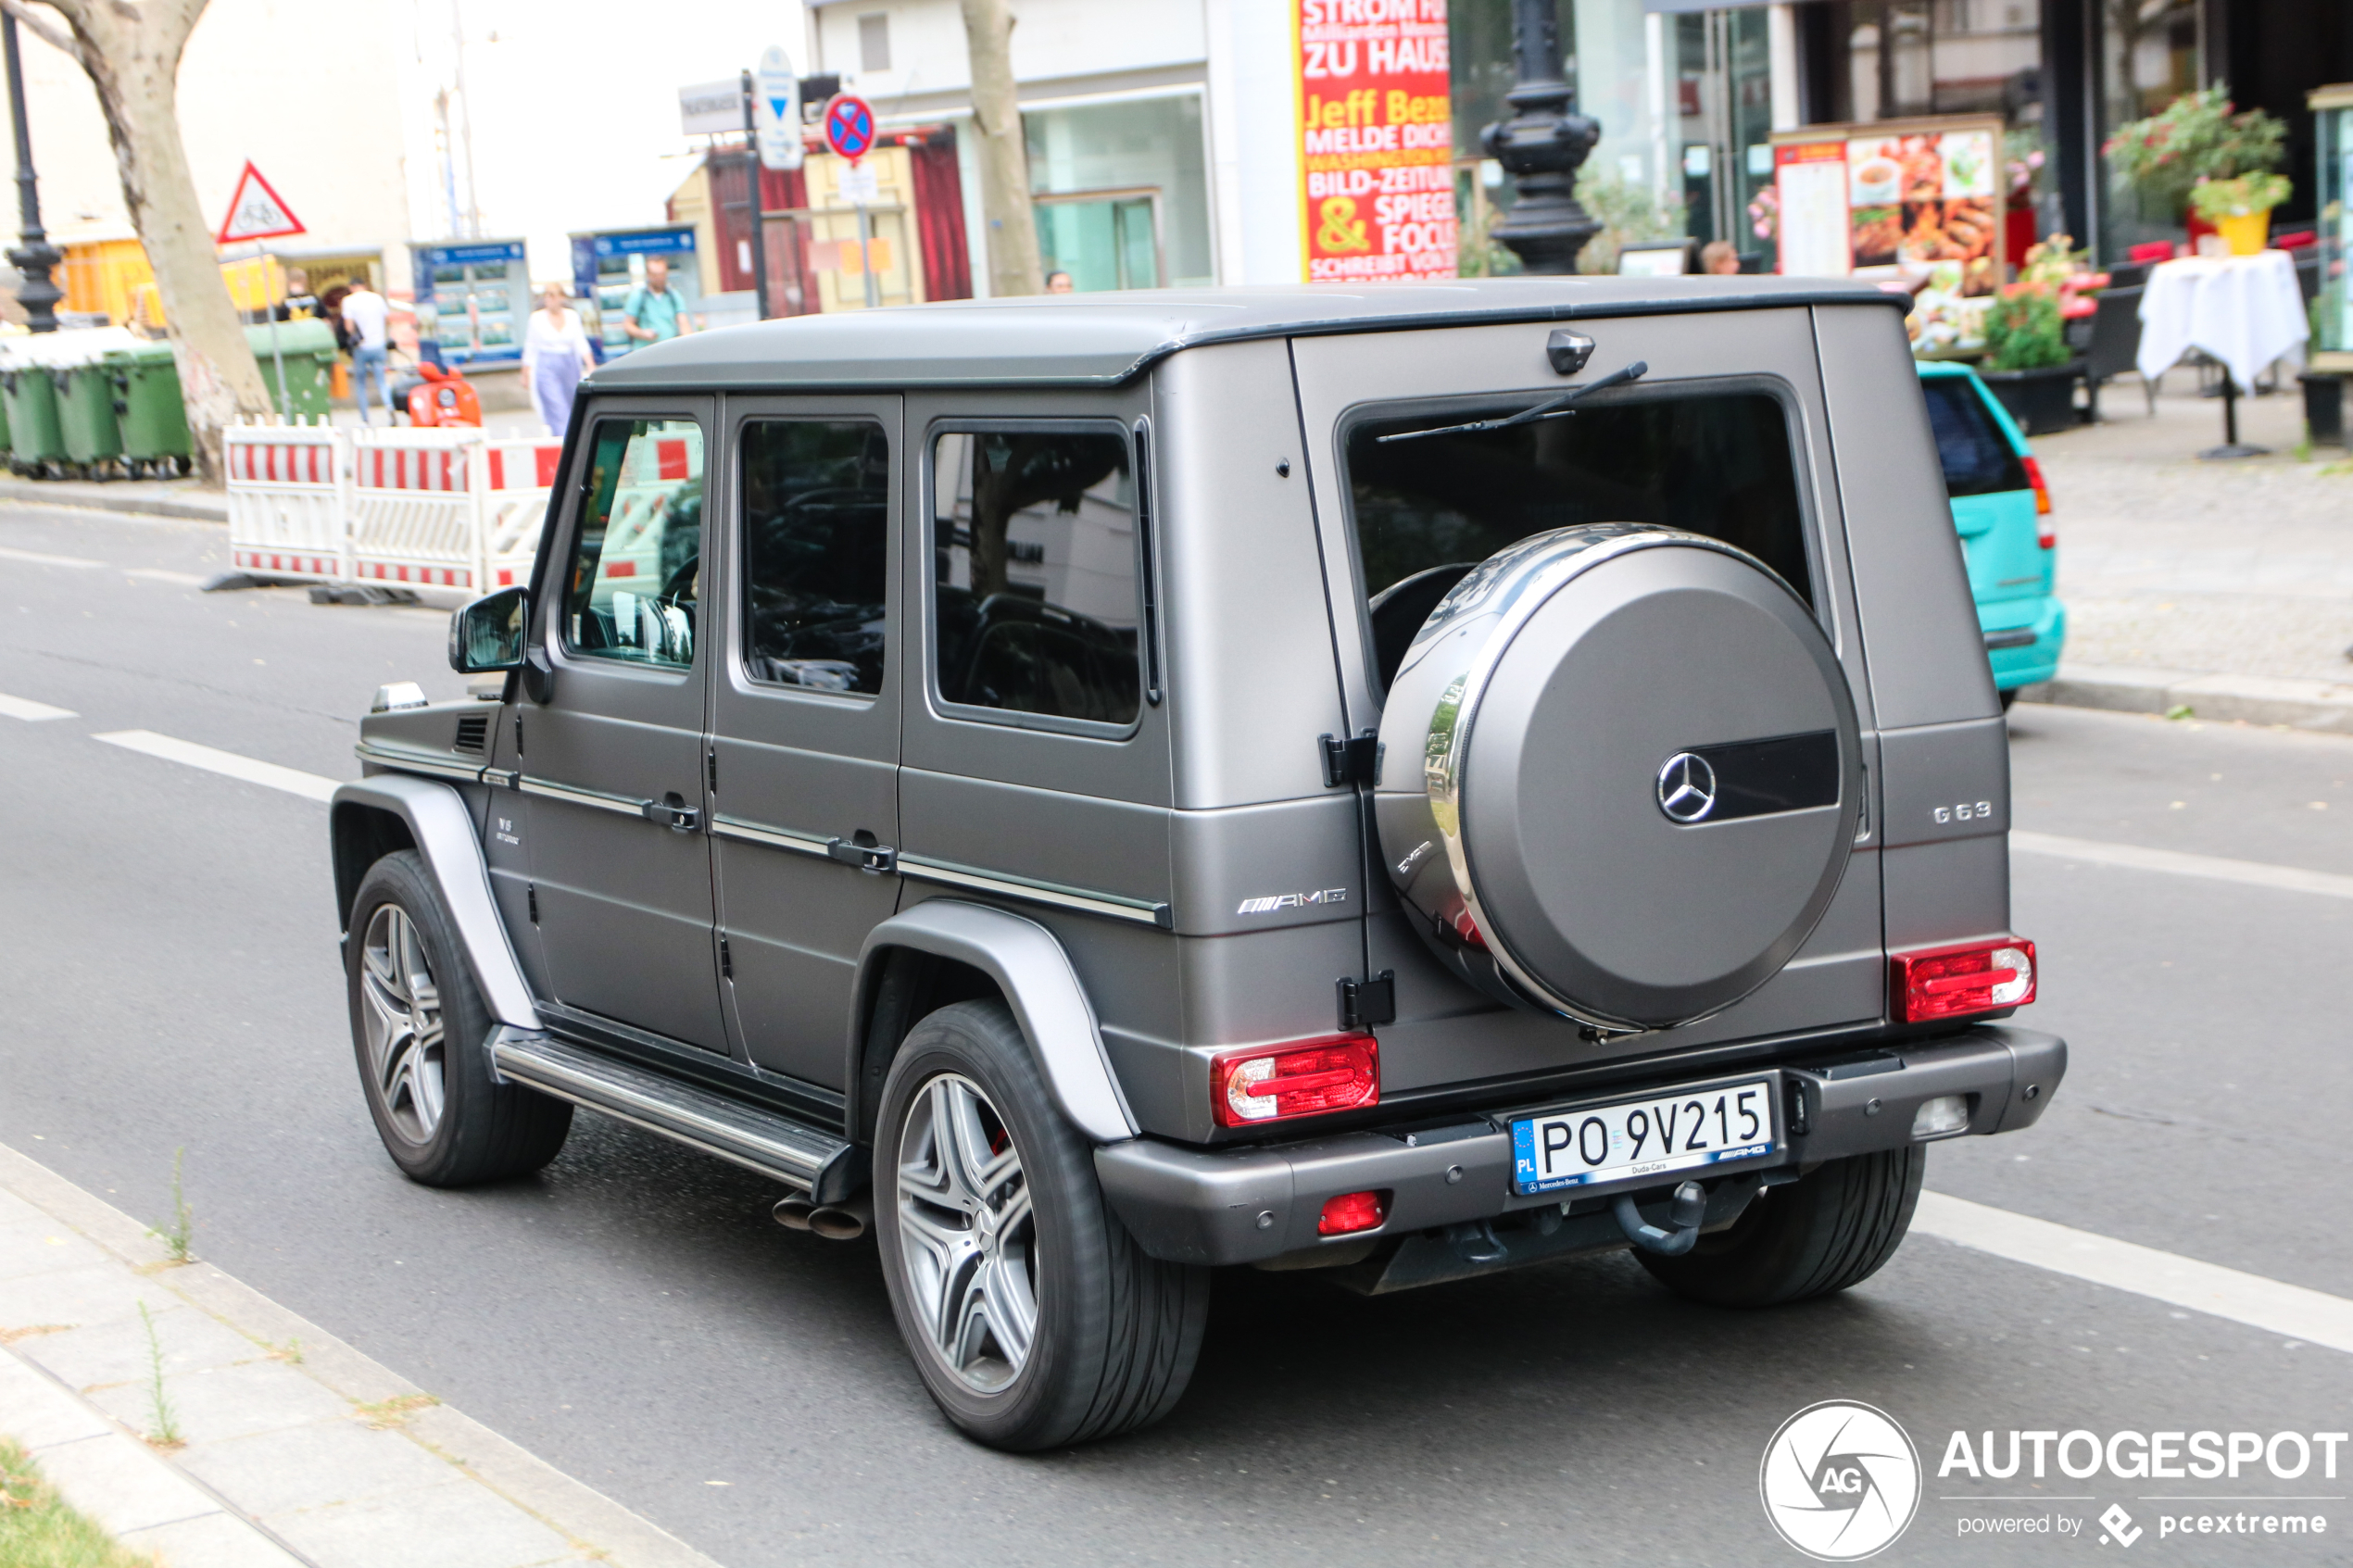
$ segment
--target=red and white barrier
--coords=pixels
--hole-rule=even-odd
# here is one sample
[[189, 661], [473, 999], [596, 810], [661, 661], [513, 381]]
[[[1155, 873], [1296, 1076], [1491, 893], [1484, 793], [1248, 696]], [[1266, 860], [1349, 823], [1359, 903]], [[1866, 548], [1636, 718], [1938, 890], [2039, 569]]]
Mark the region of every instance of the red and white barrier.
[[223, 432], [233, 567], [242, 571], [290, 579], [348, 580], [352, 566], [345, 521], [347, 511], [345, 433], [324, 424], [237, 425]]
[[478, 593], [527, 582], [560, 458], [560, 437], [498, 438], [474, 428], [397, 427], [354, 430], [321, 425], [238, 426], [226, 433], [233, 556], [239, 570], [276, 578], [448, 588]]

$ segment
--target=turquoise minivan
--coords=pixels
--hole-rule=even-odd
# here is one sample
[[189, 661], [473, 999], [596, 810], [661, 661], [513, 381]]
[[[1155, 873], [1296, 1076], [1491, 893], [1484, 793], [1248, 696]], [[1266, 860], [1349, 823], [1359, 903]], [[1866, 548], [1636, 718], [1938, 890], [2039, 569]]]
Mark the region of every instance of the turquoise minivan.
[[1918, 368], [1992, 669], [2005, 709], [2021, 686], [2052, 679], [2057, 671], [2066, 629], [2066, 610], [2055, 595], [2056, 543], [2049, 494], [2022, 433], [1970, 368], [1950, 362], [1921, 362]]

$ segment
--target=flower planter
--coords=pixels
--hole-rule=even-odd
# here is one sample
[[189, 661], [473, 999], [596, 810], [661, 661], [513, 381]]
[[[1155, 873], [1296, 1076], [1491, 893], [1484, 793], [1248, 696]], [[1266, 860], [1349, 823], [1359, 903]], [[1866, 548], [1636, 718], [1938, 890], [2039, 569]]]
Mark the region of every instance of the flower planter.
[[2215, 228], [2227, 243], [2233, 256], [2248, 256], [2259, 254], [2268, 245], [2270, 212], [2268, 208], [2258, 212], [2224, 215], [2214, 220]]
[[2073, 428], [2081, 421], [2074, 402], [2074, 386], [2084, 371], [2084, 362], [2079, 358], [2061, 365], [2013, 370], [1980, 370], [1980, 377], [2027, 436], [2049, 434]]

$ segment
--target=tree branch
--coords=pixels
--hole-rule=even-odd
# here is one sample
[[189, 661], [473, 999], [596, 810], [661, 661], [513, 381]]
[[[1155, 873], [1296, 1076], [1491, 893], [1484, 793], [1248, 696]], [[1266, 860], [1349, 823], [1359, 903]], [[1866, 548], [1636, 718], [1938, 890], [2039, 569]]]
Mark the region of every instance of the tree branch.
[[0, 0], [0, 7], [40, 39], [86, 69], [86, 64], [81, 47], [72, 36], [49, 17], [34, 12], [21, 0]]

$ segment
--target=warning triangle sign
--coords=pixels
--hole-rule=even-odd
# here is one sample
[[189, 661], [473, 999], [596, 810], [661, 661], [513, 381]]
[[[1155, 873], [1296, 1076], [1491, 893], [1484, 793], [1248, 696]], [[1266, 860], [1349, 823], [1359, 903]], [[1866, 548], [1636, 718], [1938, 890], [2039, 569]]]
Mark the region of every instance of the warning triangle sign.
[[301, 234], [308, 231], [251, 162], [245, 163], [226, 218], [216, 240], [220, 245]]

